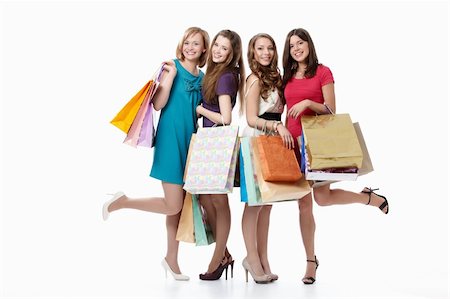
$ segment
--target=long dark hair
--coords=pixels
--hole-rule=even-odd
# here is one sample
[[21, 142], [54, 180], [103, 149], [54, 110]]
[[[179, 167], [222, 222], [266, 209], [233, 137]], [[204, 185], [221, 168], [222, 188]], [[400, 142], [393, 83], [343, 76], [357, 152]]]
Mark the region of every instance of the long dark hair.
[[[244, 84], [243, 79], [245, 76], [245, 72], [242, 55], [242, 45], [240, 36], [236, 32], [229, 30], [221, 30], [214, 38], [212, 42], [207, 61], [207, 66], [206, 73], [203, 80], [203, 86], [204, 102], [216, 104], [216, 88], [220, 76], [226, 72], [232, 72], [233, 74], [237, 74], [237, 80], [239, 97], [241, 108], [243, 101], [243, 88]], [[217, 40], [218, 36], [222, 36], [230, 40], [232, 50], [229, 54], [225, 62], [217, 64], [212, 59], [212, 48]]]
[[298, 63], [293, 59], [290, 53], [290, 40], [293, 35], [297, 36], [308, 43], [309, 53], [308, 57], [306, 59], [307, 69], [306, 67], [305, 76], [306, 78], [310, 78], [315, 76], [317, 68], [319, 64], [314, 44], [310, 35], [305, 29], [301, 28], [297, 28], [292, 30], [288, 33], [286, 38], [285, 43], [283, 54], [283, 77], [282, 84], [283, 90], [288, 82], [296, 73], [298, 67]]
[[[280, 94], [281, 90], [282, 83], [281, 76], [278, 67], [278, 57], [277, 50], [275, 42], [271, 36], [265, 33], [260, 33], [251, 38], [249, 42], [247, 55], [249, 66], [253, 74], [254, 74], [258, 77], [259, 81], [260, 91], [261, 96], [265, 101], [268, 97], [270, 93], [275, 87]], [[267, 66], [263, 66], [255, 60], [255, 45], [256, 41], [261, 38], [267, 38], [272, 43], [274, 52], [271, 63]]]

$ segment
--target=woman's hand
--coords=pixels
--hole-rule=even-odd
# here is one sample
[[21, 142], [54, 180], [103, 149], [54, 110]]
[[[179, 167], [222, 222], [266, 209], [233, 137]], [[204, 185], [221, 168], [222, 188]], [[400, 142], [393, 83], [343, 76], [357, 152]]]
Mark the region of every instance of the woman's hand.
[[197, 117], [199, 117], [203, 116], [201, 112], [202, 112], [203, 107], [201, 103], [200, 106], [199, 104], [196, 108]]
[[280, 123], [280, 124], [277, 125], [277, 130], [283, 141], [284, 146], [288, 148], [289, 149], [293, 149], [295, 146], [294, 140], [291, 134], [285, 126]]
[[311, 100], [307, 99], [304, 100], [294, 105], [288, 110], [287, 115], [288, 117], [295, 118], [295, 119], [299, 117], [301, 113], [302, 113], [309, 107]]
[[169, 73], [172, 77], [175, 77], [177, 73], [176, 65], [175, 64], [173, 60], [169, 60], [164, 62], [163, 69]]

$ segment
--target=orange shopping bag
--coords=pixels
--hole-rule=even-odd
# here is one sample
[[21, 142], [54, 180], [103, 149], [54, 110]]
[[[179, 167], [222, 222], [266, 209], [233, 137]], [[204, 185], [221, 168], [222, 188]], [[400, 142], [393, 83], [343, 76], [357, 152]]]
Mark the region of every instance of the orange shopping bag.
[[302, 176], [299, 165], [298, 163], [293, 149], [286, 148], [283, 144], [282, 138], [279, 136], [266, 136], [262, 135], [255, 138], [258, 147], [260, 164], [263, 177], [265, 181], [274, 182], [274, 181], [287, 182], [294, 182], [299, 180]]

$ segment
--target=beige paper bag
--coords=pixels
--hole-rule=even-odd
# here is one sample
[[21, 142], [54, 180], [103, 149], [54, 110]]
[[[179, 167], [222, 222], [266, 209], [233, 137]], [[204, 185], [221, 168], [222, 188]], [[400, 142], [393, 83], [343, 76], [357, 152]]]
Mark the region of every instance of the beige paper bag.
[[363, 158], [363, 154], [354, 128], [349, 114], [325, 114], [327, 115], [309, 116], [304, 116], [301, 118], [307, 153], [310, 164], [310, 168], [315, 170], [331, 168], [341, 168], [354, 167], [361, 168]]

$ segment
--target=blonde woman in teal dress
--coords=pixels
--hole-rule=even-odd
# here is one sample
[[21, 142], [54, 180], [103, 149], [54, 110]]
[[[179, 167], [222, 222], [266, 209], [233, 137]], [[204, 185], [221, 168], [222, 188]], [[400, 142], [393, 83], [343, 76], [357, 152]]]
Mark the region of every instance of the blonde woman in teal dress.
[[197, 120], [196, 107], [201, 103], [201, 84], [204, 73], [198, 68], [205, 66], [209, 44], [209, 36], [207, 32], [197, 27], [191, 27], [186, 30], [178, 45], [176, 52], [177, 59], [165, 62], [163, 75], [158, 91], [153, 100], [153, 106], [155, 110], [161, 110], [155, 141], [153, 163], [150, 176], [161, 181], [165, 197], [156, 197], [135, 199], [127, 196], [122, 192], [117, 192], [103, 207], [103, 217], [105, 221], [111, 212], [125, 208], [134, 209], [166, 215], [167, 241], [167, 252], [165, 257], [162, 261], [162, 265], [166, 272], [171, 273], [175, 280], [189, 280], [188, 276], [182, 274], [178, 264], [178, 247], [179, 243], [175, 238], [185, 193], [183, 189], [183, 177], [191, 135], [197, 130]]

